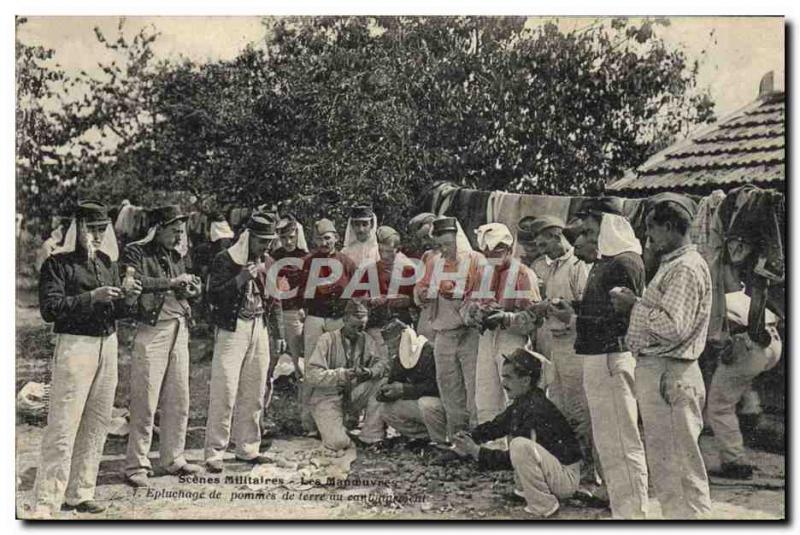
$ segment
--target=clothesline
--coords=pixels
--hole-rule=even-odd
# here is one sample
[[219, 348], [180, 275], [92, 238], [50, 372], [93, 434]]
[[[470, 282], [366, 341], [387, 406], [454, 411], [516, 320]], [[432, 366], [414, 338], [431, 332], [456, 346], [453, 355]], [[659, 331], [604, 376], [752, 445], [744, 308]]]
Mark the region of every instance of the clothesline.
[[[692, 239], [707, 262], [712, 274], [714, 297], [709, 340], [719, 340], [727, 330], [724, 293], [739, 290], [743, 284], [751, 295], [750, 329], [754, 337], [763, 319], [766, 304], [781, 318], [785, 318], [784, 272], [785, 268], [785, 201], [783, 193], [747, 185], [725, 193], [718, 189], [705, 197], [690, 195], [699, 205], [691, 230]], [[485, 191], [459, 187], [449, 182], [440, 182], [432, 185], [419, 199], [420, 211], [457, 217], [475, 248], [475, 229], [484, 224], [497, 222], [505, 224], [516, 235], [517, 224], [524, 216], [555, 216], [568, 224], [589, 197], [518, 194], [499, 191]], [[645, 218], [650, 202], [650, 198], [632, 198], [612, 197], [618, 200], [621, 211], [631, 222], [637, 237], [645, 245]]]

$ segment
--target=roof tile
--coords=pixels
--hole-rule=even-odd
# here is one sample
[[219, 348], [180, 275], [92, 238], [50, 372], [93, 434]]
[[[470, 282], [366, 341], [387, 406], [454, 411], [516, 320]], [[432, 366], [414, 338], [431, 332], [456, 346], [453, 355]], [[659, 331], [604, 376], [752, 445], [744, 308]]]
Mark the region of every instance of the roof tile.
[[653, 156], [638, 168], [608, 186], [607, 191], [619, 194], [626, 192], [652, 192], [666, 190], [679, 190], [708, 191], [721, 187], [729, 189], [747, 183], [756, 183], [762, 186], [784, 188], [785, 179], [785, 96], [772, 95], [768, 98], [756, 101], [709, 128]]

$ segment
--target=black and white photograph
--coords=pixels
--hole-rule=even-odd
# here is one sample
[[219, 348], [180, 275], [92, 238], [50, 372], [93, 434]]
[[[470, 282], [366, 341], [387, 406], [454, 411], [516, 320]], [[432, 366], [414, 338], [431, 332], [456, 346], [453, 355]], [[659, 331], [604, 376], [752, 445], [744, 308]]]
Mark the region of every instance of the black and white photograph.
[[43, 520], [485, 520], [548, 521], [786, 520], [788, 395], [786, 42], [789, 26], [784, 16], [258, 15], [29, 15], [15, 12], [15, 262], [14, 457], [16, 518], [40, 525]]

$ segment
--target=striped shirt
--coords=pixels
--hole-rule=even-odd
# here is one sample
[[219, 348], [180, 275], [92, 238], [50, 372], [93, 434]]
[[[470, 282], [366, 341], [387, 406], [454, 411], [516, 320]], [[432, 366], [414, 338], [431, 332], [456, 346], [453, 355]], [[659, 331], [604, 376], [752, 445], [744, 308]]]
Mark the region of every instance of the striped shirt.
[[684, 360], [697, 360], [705, 347], [710, 315], [712, 296], [711, 278], [708, 266], [693, 243], [681, 247], [662, 257], [658, 271], [646, 288], [641, 299], [632, 307], [628, 332], [626, 340], [630, 349], [641, 357], [648, 356], [666, 357]]

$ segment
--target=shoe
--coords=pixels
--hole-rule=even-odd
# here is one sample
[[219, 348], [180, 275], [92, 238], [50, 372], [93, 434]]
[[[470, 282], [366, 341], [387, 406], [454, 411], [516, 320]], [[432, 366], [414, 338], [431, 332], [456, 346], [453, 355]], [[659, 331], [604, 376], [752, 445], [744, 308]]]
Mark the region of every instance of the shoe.
[[412, 439], [405, 443], [405, 449], [416, 452], [424, 451], [431, 447], [427, 439]]
[[212, 460], [210, 461], [206, 461], [206, 470], [210, 473], [221, 473], [223, 470], [223, 465], [222, 461], [218, 460]]
[[754, 466], [747, 464], [732, 463], [722, 463], [720, 470], [712, 473], [712, 475], [723, 478], [730, 479], [749, 480], [753, 478]]
[[248, 459], [242, 458], [238, 456], [236, 458], [238, 461], [250, 464], [267, 464], [275, 462], [270, 458], [264, 454], [259, 454], [252, 458]]
[[437, 465], [445, 465], [463, 462], [463, 461], [467, 460], [459, 455], [454, 451], [450, 450], [444, 452], [432, 461], [432, 464]]
[[511, 504], [520, 504], [525, 502], [526, 500], [522, 491], [514, 488], [512, 492], [503, 494], [502, 496], [505, 501]]
[[63, 509], [68, 510], [74, 510], [80, 513], [98, 514], [104, 512], [106, 509], [106, 507], [93, 500], [88, 500], [73, 506], [65, 504]]
[[145, 473], [138, 473], [126, 477], [126, 481], [133, 487], [138, 488], [145, 488], [149, 487], [149, 476]]
[[376, 453], [380, 453], [388, 449], [388, 445], [386, 441], [378, 440], [378, 441], [367, 444], [366, 449], [371, 452]]
[[554, 516], [558, 512], [560, 508], [560, 503], [556, 502], [555, 506], [549, 511], [544, 514], [540, 514], [535, 512], [528, 506], [524, 507], [525, 512], [540, 518], [550, 518]]
[[350, 439], [355, 445], [357, 447], [361, 448], [366, 449], [381, 442], [381, 439], [379, 439], [372, 441], [365, 440], [361, 438], [360, 433], [356, 433], [352, 431], [348, 431], [347, 434]]
[[191, 475], [200, 473], [204, 471], [203, 467], [197, 464], [187, 463], [182, 466], [173, 472], [170, 472], [169, 475]]
[[743, 436], [750, 437], [752, 436], [762, 420], [761, 412], [757, 414], [744, 414], [738, 415], [740, 430]]
[[578, 501], [584, 506], [594, 508], [608, 508], [610, 504], [607, 498], [599, 496], [584, 488], [579, 488], [574, 492], [573, 498]]

